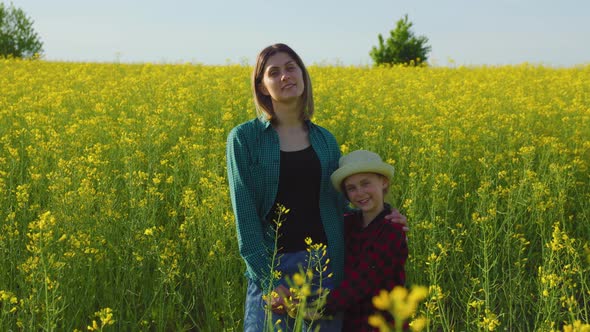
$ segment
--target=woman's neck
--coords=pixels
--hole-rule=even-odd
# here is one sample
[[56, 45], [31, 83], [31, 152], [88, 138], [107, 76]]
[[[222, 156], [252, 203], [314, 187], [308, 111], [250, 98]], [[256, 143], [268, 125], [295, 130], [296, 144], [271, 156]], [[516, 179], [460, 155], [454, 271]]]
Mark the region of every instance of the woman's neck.
[[280, 129], [278, 128], [289, 130], [296, 128], [300, 128], [303, 126], [304, 122], [301, 117], [301, 113], [299, 112], [286, 113], [282, 112], [275, 112], [273, 124], [275, 128]]
[[292, 127], [301, 127], [303, 123], [302, 114], [302, 110], [303, 108], [300, 100], [289, 103], [273, 103], [274, 114], [275, 122], [275, 127], [283, 127], [287, 128]]

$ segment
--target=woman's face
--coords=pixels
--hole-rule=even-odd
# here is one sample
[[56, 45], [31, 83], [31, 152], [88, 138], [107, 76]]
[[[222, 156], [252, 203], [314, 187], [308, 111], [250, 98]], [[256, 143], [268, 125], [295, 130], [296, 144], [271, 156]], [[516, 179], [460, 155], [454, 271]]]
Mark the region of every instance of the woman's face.
[[286, 53], [279, 52], [273, 55], [268, 58], [264, 71], [262, 81], [258, 87], [263, 94], [271, 97], [273, 102], [286, 103], [297, 101], [303, 94], [305, 85], [303, 79], [303, 74], [301, 69], [294, 60]]

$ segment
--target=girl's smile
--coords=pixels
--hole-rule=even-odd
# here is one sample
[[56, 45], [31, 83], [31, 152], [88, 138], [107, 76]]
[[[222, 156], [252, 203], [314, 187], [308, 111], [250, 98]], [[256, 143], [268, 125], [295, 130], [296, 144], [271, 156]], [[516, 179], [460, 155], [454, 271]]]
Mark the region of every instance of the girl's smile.
[[373, 173], [358, 173], [347, 177], [344, 181], [344, 188], [348, 198], [355, 206], [362, 210], [364, 219], [366, 223], [370, 222], [375, 217], [384, 209], [384, 191], [388, 185], [388, 180], [383, 176]]

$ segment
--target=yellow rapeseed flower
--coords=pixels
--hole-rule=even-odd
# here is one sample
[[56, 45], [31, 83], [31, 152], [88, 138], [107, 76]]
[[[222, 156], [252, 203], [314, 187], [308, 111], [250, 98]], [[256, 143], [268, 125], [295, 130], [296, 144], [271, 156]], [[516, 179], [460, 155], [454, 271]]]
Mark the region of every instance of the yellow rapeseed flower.
[[423, 300], [428, 296], [429, 292], [428, 288], [424, 286], [413, 286], [408, 298], [408, 301], [415, 303], [419, 302]]
[[87, 326], [88, 331], [96, 331], [100, 330], [100, 328], [96, 320], [93, 320], [91, 326]]
[[387, 328], [387, 323], [384, 318], [380, 315], [371, 315], [368, 320], [369, 325], [376, 327], [380, 329], [380, 331], [389, 331], [388, 326]]
[[293, 282], [294, 282], [296, 286], [302, 286], [305, 282], [305, 278], [299, 273], [295, 273], [293, 276]]
[[304, 284], [301, 288], [301, 294], [306, 297], [307, 297], [311, 295], [311, 288], [309, 284]]
[[392, 304], [389, 294], [390, 293], [385, 290], [381, 290], [379, 294], [376, 296], [372, 298], [372, 300], [374, 307], [380, 310], [388, 310], [391, 308]]
[[428, 319], [425, 317], [421, 316], [413, 320], [409, 325], [411, 329], [411, 330], [416, 332], [418, 331], [422, 331], [426, 326], [428, 322]]

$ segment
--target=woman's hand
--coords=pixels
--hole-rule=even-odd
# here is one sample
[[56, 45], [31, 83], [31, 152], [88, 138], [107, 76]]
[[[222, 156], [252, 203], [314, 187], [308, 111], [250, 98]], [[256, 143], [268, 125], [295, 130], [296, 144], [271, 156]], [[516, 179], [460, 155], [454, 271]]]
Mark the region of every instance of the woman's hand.
[[287, 308], [286, 307], [285, 298], [289, 298], [291, 295], [289, 289], [283, 285], [278, 285], [272, 292], [276, 294], [271, 294], [269, 304], [271, 306], [271, 310], [276, 314], [282, 315], [286, 313]]
[[391, 213], [385, 216], [385, 220], [386, 219], [394, 223], [397, 223], [403, 225], [403, 230], [408, 233], [409, 229], [408, 224], [406, 216], [402, 215], [397, 209], [392, 209]]

